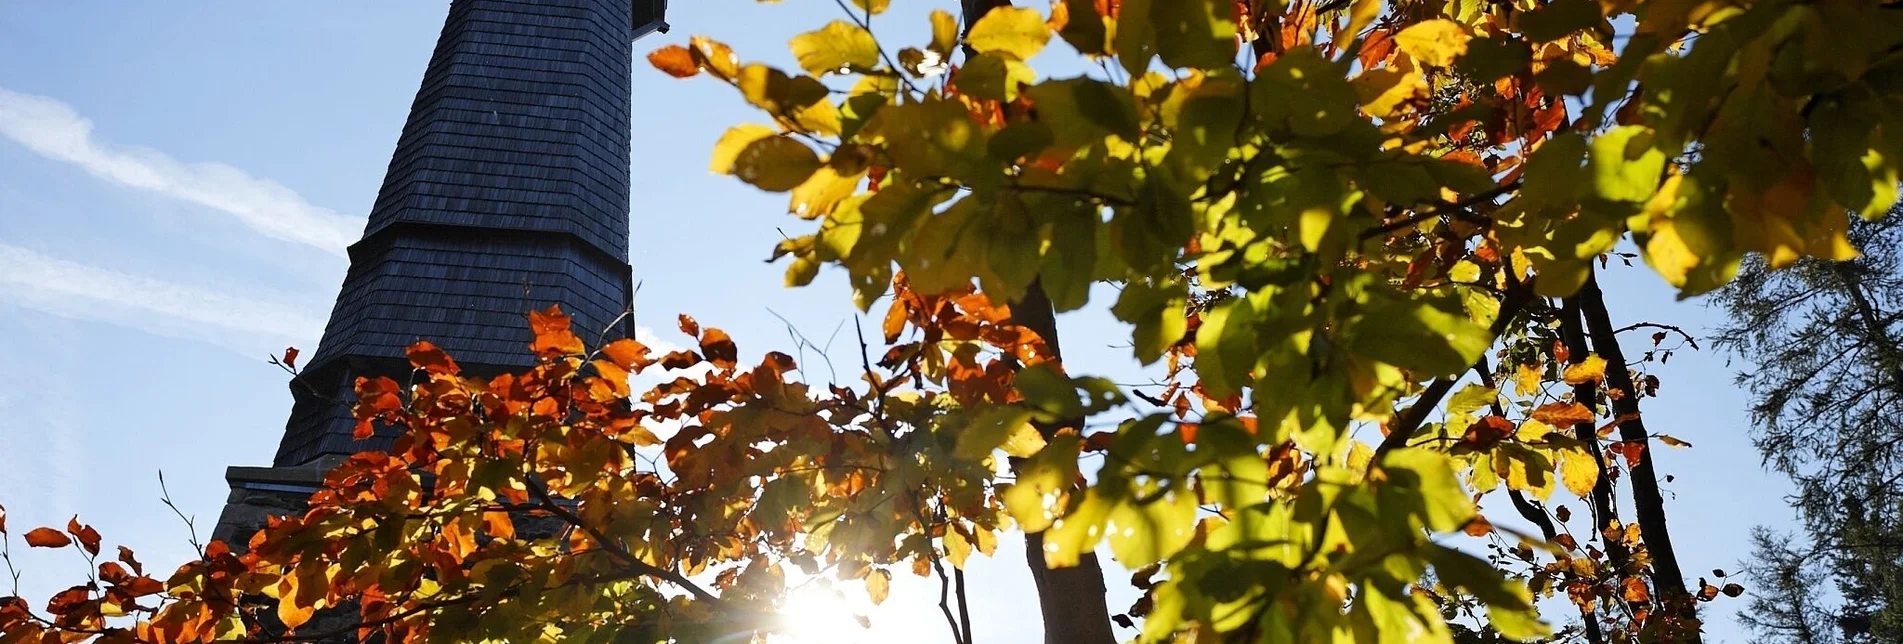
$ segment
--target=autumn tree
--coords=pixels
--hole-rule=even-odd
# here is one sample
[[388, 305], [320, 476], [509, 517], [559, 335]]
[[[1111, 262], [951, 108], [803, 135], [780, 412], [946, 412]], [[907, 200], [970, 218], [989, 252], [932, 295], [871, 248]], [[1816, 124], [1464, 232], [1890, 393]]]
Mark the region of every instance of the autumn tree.
[[[1793, 501], [1805, 537], [1795, 546], [1761, 538], [1755, 557], [1764, 577], [1764, 603], [1812, 605], [1810, 614], [1759, 613], [1752, 616], [1765, 638], [1811, 642], [1903, 640], [1903, 492], [1903, 445], [1898, 442], [1903, 404], [1903, 353], [1897, 312], [1903, 309], [1903, 232], [1896, 217], [1852, 223], [1849, 237], [1866, 253], [1851, 260], [1805, 259], [1784, 270], [1772, 270], [1760, 257], [1745, 261], [1736, 280], [1719, 292], [1716, 300], [1731, 317], [1717, 338], [1720, 346], [1732, 351], [1749, 366], [1737, 380], [1752, 392], [1756, 443], [1769, 467], [1791, 478], [1798, 489]], [[1838, 601], [1810, 597], [1819, 578], [1833, 580]], [[1830, 616], [1830, 628], [1820, 629], [1811, 623], [1821, 615]]]
[[[1044, 8], [975, 0], [925, 15], [930, 40], [898, 43], [875, 32], [894, 8], [885, 0], [840, 1], [841, 17], [791, 41], [798, 70], [756, 63], [710, 37], [658, 49], [649, 60], [669, 75], [731, 85], [763, 122], [733, 126], [714, 146], [711, 170], [788, 197], [795, 228], [773, 252], [794, 287], [829, 269], [848, 275], [855, 304], [879, 317], [852, 385], [805, 383], [785, 352], [743, 361], [732, 337], [682, 317], [698, 347], [657, 357], [632, 339], [586, 348], [556, 308], [531, 315], [540, 365], [525, 373], [473, 379], [428, 343], [411, 349], [419, 381], [363, 380], [356, 389], [361, 432], [388, 425], [404, 432], [390, 453], [359, 454], [330, 475], [307, 514], [276, 521], [239, 552], [216, 542], [161, 583], [125, 558], [39, 609], [19, 599], [0, 600], [0, 641], [289, 641], [380, 634], [399, 640], [714, 641], [769, 630], [790, 574], [827, 576], [884, 600], [895, 573], [938, 577], [947, 631], [970, 643], [960, 572], [972, 554], [993, 555], [1000, 530], [1024, 531], [1049, 642], [1112, 642], [1112, 622], [1134, 625], [1143, 641], [1527, 641], [1560, 634], [1593, 642], [1699, 640], [1698, 604], [1735, 590], [1688, 581], [1673, 544], [1650, 452], [1676, 440], [1647, 425], [1642, 404], [1659, 390], [1613, 325], [1596, 273], [1624, 239], [1660, 277], [1691, 295], [1721, 287], [1750, 253], [1774, 266], [1854, 257], [1847, 214], [1883, 212], [1894, 199], [1903, 132], [1903, 10], [1880, 0], [1518, 0], [1511, 2], [1061, 0]], [[1095, 305], [1127, 324], [1134, 358], [1155, 371], [1159, 385], [1136, 392], [1064, 366], [1054, 314]], [[1136, 605], [1104, 607], [1098, 548], [1135, 573]], [[27, 533], [28, 544], [103, 553], [100, 538], [79, 523]], [[1480, 513], [1476, 498], [1500, 505], [1539, 532], [1525, 535]], [[627, 375], [655, 368], [694, 370], [637, 393]], [[355, 618], [338, 631], [309, 632], [315, 611], [343, 609]], [[1040, 76], [1033, 60], [1066, 59], [1080, 75]], [[1552, 596], [1574, 606], [1541, 619], [1534, 602]], [[546, 534], [518, 529], [528, 518], [554, 525]]]

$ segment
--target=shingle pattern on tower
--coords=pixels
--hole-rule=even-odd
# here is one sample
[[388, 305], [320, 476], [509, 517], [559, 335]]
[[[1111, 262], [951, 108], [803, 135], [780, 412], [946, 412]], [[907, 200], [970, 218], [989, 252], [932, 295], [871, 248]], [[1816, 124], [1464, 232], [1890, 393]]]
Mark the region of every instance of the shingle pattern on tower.
[[350, 435], [355, 423], [343, 406], [356, 376], [405, 377], [404, 348], [423, 338], [448, 350], [467, 370], [486, 374], [531, 363], [525, 312], [559, 302], [586, 338], [605, 330], [614, 338], [626, 329], [606, 329], [630, 306], [632, 279], [627, 259], [630, 155], [630, 81], [635, 0], [454, 0], [369, 218], [363, 239], [350, 249], [351, 266], [319, 347], [293, 391], [297, 399], [275, 462], [291, 466], [327, 454], [388, 447], [388, 436], [357, 442]]

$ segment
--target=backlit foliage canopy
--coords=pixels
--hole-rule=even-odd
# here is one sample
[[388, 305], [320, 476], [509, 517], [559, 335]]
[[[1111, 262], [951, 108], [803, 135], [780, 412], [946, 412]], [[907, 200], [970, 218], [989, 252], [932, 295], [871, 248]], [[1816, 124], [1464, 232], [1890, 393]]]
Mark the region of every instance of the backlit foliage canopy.
[[[1903, 7], [1880, 0], [1296, 0], [1061, 0], [1046, 7], [995, 6], [968, 25], [946, 10], [931, 13], [928, 43], [884, 41], [870, 27], [889, 2], [854, 0], [839, 19], [792, 40], [796, 70], [746, 62], [730, 46], [701, 36], [649, 56], [662, 72], [728, 84], [762, 113], [715, 143], [710, 169], [789, 197], [789, 213], [807, 224], [772, 251], [798, 286], [829, 265], [847, 272], [859, 307], [885, 306], [881, 336], [853, 387], [800, 383], [792, 357], [775, 351], [745, 364], [727, 334], [681, 319], [699, 349], [655, 357], [632, 339], [589, 350], [555, 309], [533, 316], [541, 365], [528, 373], [468, 379], [440, 349], [413, 347], [417, 382], [361, 381], [357, 417], [406, 432], [392, 453], [359, 455], [332, 474], [307, 515], [276, 522], [239, 555], [219, 543], [162, 583], [144, 575], [128, 553], [39, 612], [22, 600], [0, 600], [0, 641], [279, 639], [326, 607], [357, 612], [351, 628], [412, 640], [704, 641], [764, 629], [792, 571], [858, 581], [880, 602], [894, 573], [939, 574], [995, 547], [1000, 529], [1042, 533], [1047, 563], [1062, 568], [1100, 546], [1137, 575], [1145, 596], [1129, 610], [1145, 641], [1451, 641], [1457, 637], [1543, 638], [1569, 618], [1594, 639], [1695, 640], [1694, 604], [1737, 589], [1685, 584], [1661, 527], [1650, 447], [1638, 405], [1659, 383], [1618, 349], [1592, 274], [1623, 239], [1687, 296], [1723, 285], [1747, 252], [1782, 266], [1803, 257], [1848, 258], [1847, 218], [1888, 209], [1903, 158]], [[1023, 321], [1033, 307], [1076, 310], [1109, 293], [1135, 359], [1164, 374], [1148, 394], [1063, 368], [1052, 339]], [[1500, 531], [1477, 512], [1475, 498], [1503, 487], [1542, 535]], [[27, 534], [28, 544], [99, 552], [99, 537], [79, 525]], [[1609, 502], [1615, 478], [1632, 481], [1639, 519], [1626, 524]], [[688, 371], [642, 393], [629, 390], [628, 374], [654, 368]], [[1030, 63], [1058, 58], [1090, 74], [1047, 78]], [[1541, 618], [1533, 602], [1558, 595], [1579, 610]], [[1593, 513], [1570, 529], [1561, 496], [1578, 496]], [[1490, 544], [1488, 558], [1449, 546], [1461, 532]]]

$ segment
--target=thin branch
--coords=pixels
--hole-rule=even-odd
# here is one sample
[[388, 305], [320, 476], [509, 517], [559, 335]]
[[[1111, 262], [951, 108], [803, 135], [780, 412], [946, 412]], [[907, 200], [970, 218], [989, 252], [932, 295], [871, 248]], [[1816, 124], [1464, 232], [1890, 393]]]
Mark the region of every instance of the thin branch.
[[[1389, 433], [1377, 447], [1374, 461], [1378, 462], [1381, 456], [1389, 451], [1406, 446], [1409, 439], [1452, 388], [1459, 376], [1438, 378], [1416, 399], [1415, 403], [1397, 415], [1395, 423], [1389, 427]], [[1490, 336], [1489, 345], [1506, 331], [1509, 326], [1533, 298], [1533, 278], [1510, 286], [1501, 303], [1498, 314], [1489, 331]], [[1480, 360], [1485, 361], [1484, 353]]]

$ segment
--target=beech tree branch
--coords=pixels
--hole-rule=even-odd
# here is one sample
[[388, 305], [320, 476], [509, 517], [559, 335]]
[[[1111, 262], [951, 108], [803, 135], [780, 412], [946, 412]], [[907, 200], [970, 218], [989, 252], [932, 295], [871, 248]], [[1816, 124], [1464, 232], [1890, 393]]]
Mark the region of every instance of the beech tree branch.
[[[1459, 375], [1435, 379], [1411, 406], [1396, 415], [1396, 422], [1389, 427], [1389, 433], [1376, 449], [1375, 460], [1391, 450], [1403, 447], [1429, 415], [1452, 388], [1458, 379]], [[1489, 330], [1490, 336], [1495, 339], [1502, 335], [1533, 298], [1533, 278], [1510, 285], [1503, 298], [1497, 316]], [[1483, 355], [1472, 368], [1480, 368], [1487, 358]]]

